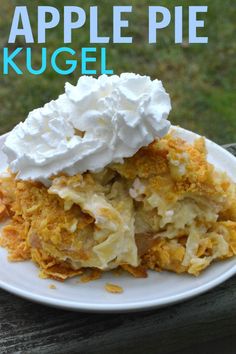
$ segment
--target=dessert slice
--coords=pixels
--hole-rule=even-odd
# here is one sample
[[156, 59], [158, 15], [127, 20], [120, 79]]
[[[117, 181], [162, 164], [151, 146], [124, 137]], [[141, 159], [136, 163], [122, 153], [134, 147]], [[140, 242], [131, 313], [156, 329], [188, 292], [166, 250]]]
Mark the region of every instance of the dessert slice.
[[207, 160], [204, 138], [197, 139], [192, 145], [177, 137], [174, 130], [162, 138], [154, 141], [146, 147], [142, 147], [131, 157], [125, 158], [123, 163], [111, 163], [99, 172], [90, 172], [78, 173], [72, 176], [62, 173], [51, 177], [49, 187], [40, 182], [18, 180], [11, 171], [1, 178], [1, 217], [9, 221], [3, 229], [0, 240], [1, 246], [8, 248], [10, 261], [20, 261], [31, 259], [39, 265], [41, 276], [62, 280], [82, 273], [90, 268], [91, 279], [98, 277], [101, 272], [121, 268], [138, 277], [147, 276], [147, 269], [159, 271], [163, 270], [198, 275], [213, 262], [234, 256], [236, 251], [236, 198], [235, 185], [224, 173], [218, 172]]

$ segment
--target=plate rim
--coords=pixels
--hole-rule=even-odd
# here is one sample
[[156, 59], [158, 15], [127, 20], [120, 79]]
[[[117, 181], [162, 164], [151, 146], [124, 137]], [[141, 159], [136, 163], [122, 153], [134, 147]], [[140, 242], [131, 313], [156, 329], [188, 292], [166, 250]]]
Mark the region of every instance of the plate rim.
[[[188, 290], [162, 298], [157, 299], [131, 302], [123, 304], [122, 303], [114, 304], [100, 304], [88, 303], [70, 300], [64, 300], [35, 293], [12, 285], [0, 279], [0, 288], [12, 294], [31, 301], [45, 305], [68, 310], [75, 311], [97, 313], [111, 313], [134, 312], [149, 310], [175, 304], [179, 302], [185, 301], [210, 290], [221, 284], [236, 274], [236, 259], [235, 257], [233, 264], [229, 269], [208, 282], [202, 285], [197, 286], [190, 290]], [[190, 134], [196, 138], [201, 136], [200, 135], [187, 129], [172, 125], [171, 128], [180, 132]], [[205, 138], [207, 142], [215, 147], [222, 149], [225, 154], [235, 159], [235, 166], [236, 164], [236, 158], [229, 152], [219, 145], [209, 139]], [[9, 134], [7, 133], [0, 136], [1, 141]]]
[[0, 280], [0, 288], [8, 292], [21, 298], [52, 307], [73, 311], [80, 312], [103, 313], [117, 313], [138, 312], [150, 310], [168, 306], [191, 299], [213, 289], [235, 275], [236, 271], [236, 259], [234, 264], [227, 272], [223, 272], [221, 275], [205, 284], [192, 289], [193, 290], [188, 290], [176, 295], [168, 296], [163, 299], [139, 301], [125, 304], [98, 304], [70, 301], [53, 298], [43, 295], [39, 295], [32, 292], [23, 290], [20, 288], [12, 286]]

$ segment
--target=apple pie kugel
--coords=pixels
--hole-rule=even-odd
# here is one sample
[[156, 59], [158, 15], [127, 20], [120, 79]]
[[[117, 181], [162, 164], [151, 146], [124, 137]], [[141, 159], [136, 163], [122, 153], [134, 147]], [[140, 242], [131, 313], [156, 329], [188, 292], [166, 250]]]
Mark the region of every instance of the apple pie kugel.
[[9, 169], [1, 178], [0, 191], [1, 200], [0, 211], [1, 219], [5, 224], [1, 232], [0, 244], [8, 249], [10, 261], [33, 260], [40, 268], [40, 277], [62, 280], [88, 272], [91, 279], [96, 279], [102, 272], [118, 268], [127, 271], [136, 277], [145, 277], [149, 269], [157, 271], [166, 270], [178, 273], [187, 273], [197, 276], [214, 261], [218, 261], [234, 256], [236, 252], [236, 198], [235, 185], [225, 173], [217, 171], [207, 160], [204, 137], [197, 139], [192, 145], [181, 139], [172, 130], [169, 134], [140, 149], [134, 156], [124, 159], [124, 163], [112, 163], [96, 173], [87, 172], [70, 176], [64, 173], [51, 177], [50, 186], [46, 186], [40, 182], [19, 180]]

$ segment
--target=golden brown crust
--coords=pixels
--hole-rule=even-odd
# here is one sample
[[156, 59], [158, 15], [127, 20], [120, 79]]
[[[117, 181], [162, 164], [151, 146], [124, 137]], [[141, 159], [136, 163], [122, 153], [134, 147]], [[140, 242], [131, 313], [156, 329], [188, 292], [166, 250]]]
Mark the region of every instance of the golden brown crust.
[[[121, 261], [120, 267], [135, 277], [147, 277], [147, 268], [158, 271], [165, 269], [178, 273], [187, 272], [196, 276], [213, 261], [233, 257], [236, 253], [236, 198], [235, 186], [225, 174], [217, 172], [212, 165], [207, 162], [204, 138], [198, 139], [191, 145], [169, 133], [167, 136], [138, 151], [133, 157], [126, 159], [123, 164], [113, 164], [99, 174], [76, 175], [71, 177], [60, 175], [52, 178], [52, 184], [59, 189], [65, 187], [79, 195], [84, 192], [84, 198], [95, 193], [103, 197], [119, 214], [130, 202], [131, 217], [135, 217], [136, 242], [140, 264], [137, 268]], [[16, 176], [12, 174], [0, 180], [0, 222], [8, 218], [8, 225], [4, 227], [0, 239], [0, 245], [9, 249], [9, 260], [16, 261], [31, 259], [40, 266], [40, 275], [62, 281], [73, 276], [82, 275], [82, 281], [94, 280], [101, 276], [101, 270], [95, 269], [88, 275], [79, 264], [90, 259], [93, 247], [99, 245], [98, 238], [94, 239], [94, 234], [103, 231], [91, 213], [81, 209], [79, 203], [75, 203], [69, 198], [62, 199], [59, 195], [50, 191], [40, 183], [17, 181]], [[118, 214], [105, 206], [100, 208], [99, 217], [115, 224], [121, 223]]]
[[147, 273], [147, 268], [146, 268], [142, 266], [134, 267], [128, 264], [123, 264], [125, 265], [121, 265], [121, 268], [129, 273], [136, 278], [146, 278], [148, 276]]

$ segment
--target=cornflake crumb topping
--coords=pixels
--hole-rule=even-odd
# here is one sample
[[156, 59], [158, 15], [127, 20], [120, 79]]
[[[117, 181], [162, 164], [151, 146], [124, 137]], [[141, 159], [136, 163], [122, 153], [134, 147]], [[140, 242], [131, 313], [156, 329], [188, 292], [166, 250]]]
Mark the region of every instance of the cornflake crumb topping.
[[123, 291], [123, 288], [118, 285], [109, 283], [108, 282], [105, 286], [105, 290], [110, 293], [117, 294], [123, 293], [124, 289]]
[[57, 289], [55, 285], [54, 284], [50, 284], [49, 287], [51, 289]]
[[[82, 276], [79, 283], [98, 279], [104, 271], [118, 269], [128, 272], [136, 278], [147, 277], [149, 268], [156, 271], [167, 270], [177, 273], [186, 273], [197, 276], [213, 262], [236, 256], [236, 185], [226, 174], [216, 170], [208, 161], [204, 138], [199, 138], [192, 145], [171, 133], [139, 150], [134, 156], [125, 159], [123, 163], [115, 163], [97, 173], [87, 173], [70, 176], [62, 174], [52, 177], [50, 189], [38, 182], [18, 180], [12, 171], [0, 177], [0, 220], [6, 222], [0, 236], [0, 245], [8, 249], [10, 261], [33, 260], [40, 268], [40, 277], [63, 281], [71, 277]], [[173, 161], [184, 163], [185, 169], [183, 174]]]

